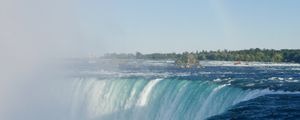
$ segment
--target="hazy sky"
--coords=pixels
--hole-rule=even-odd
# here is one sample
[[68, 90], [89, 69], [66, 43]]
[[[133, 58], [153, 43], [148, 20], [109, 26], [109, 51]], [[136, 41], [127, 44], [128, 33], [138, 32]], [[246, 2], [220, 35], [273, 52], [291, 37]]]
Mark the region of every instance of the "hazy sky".
[[17, 55], [24, 59], [23, 55], [30, 56], [85, 56], [89, 53], [95, 53], [98, 55], [109, 52], [121, 52], [132, 53], [139, 51], [143, 53], [162, 52], [177, 52], [201, 50], [207, 50], [228, 49], [233, 50], [237, 49], [258, 48], [272, 48], [276, 49], [289, 48], [299, 48], [300, 40], [300, 0], [146, 0], [38, 0], [0, 0], [0, 49], [8, 56], [13, 57]]
[[97, 53], [98, 49], [104, 52], [132, 52], [139, 51], [148, 53], [151, 52], [176, 52], [200, 50], [234, 49], [257, 48], [272, 48], [276, 49], [289, 48], [299, 48], [300, 40], [300, 0], [247, 0], [190, 0], [186, 1], [180, 0], [152, 0], [148, 1], [134, 0], [112, 0], [109, 2], [101, 0], [82, 0], [79, 6], [81, 31], [84, 39], [87, 40], [88, 51]]

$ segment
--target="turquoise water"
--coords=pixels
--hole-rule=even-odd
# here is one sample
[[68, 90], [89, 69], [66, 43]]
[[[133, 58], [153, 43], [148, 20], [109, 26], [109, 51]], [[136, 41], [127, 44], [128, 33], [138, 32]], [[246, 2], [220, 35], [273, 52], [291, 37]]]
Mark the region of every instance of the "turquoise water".
[[68, 90], [65, 95], [68, 96], [66, 108], [68, 108], [67, 113], [64, 119], [77, 120], [197, 120], [250, 119], [295, 119], [300, 117], [300, 66], [266, 66], [257, 64], [256, 66], [207, 66], [200, 68], [183, 69], [175, 66], [170, 63], [154, 62], [133, 61], [129, 63], [111, 66], [109, 59], [107, 64], [81, 62], [76, 64], [70, 68], [70, 78], [71, 78], [66, 85]]
[[225, 111], [230, 107], [242, 101], [244, 101], [272, 92], [268, 90], [243, 90], [239, 88], [232, 87], [226, 84], [221, 85], [206, 81], [195, 81], [172, 78], [173, 79], [163, 78], [147, 79], [140, 77], [133, 77], [129, 78], [102, 79], [90, 78], [83, 78], [76, 80], [73, 86], [75, 91], [72, 100], [72, 115], [74, 119], [101, 120], [178, 120], [201, 120], [221, 113]]

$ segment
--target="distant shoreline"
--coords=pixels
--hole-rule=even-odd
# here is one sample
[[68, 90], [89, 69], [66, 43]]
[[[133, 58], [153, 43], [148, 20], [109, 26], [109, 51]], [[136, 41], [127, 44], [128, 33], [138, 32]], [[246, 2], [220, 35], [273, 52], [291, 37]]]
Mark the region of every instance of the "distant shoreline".
[[300, 49], [284, 49], [280, 50], [268, 49], [264, 49], [254, 48], [256, 49], [236, 50], [233, 51], [229, 50], [205, 51], [206, 50], [200, 51], [191, 52], [175, 53], [159, 53], [143, 54], [139, 52], [134, 53], [136, 54], [114, 53], [110, 53], [106, 54], [100, 58], [117, 59], [137, 59], [156, 60], [175, 60], [173, 61], [180, 60], [184, 63], [186, 56], [192, 57], [199, 61], [204, 61], [208, 60], [213, 61], [235, 61], [256, 62], [263, 62], [284, 63], [300, 63]]

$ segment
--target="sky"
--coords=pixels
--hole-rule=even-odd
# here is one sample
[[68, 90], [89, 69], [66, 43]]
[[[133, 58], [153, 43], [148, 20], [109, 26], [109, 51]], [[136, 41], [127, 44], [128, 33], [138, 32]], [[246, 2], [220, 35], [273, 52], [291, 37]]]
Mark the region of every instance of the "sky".
[[300, 0], [200, 0], [104, 0], [28, 0], [24, 1], [20, 0], [0, 0], [0, 52], [4, 54], [3, 58], [13, 59], [17, 58], [37, 60], [36, 58], [55, 57], [59, 56], [72, 57], [78, 57], [87, 56], [91, 53], [98, 55], [115, 52], [120, 53], [134, 53], [138, 51], [144, 53], [164, 53], [175, 52], [180, 53], [186, 51], [227, 49], [232, 50], [236, 50], [252, 48], [287, 49], [299, 49], [300, 39]]
[[288, 49], [295, 49], [299, 48], [300, 40], [300, 0], [251, 0], [247, 1], [241, 0], [190, 0], [186, 1], [178, 0], [153, 0], [149, 1], [139, 0], [113, 0], [109, 1], [99, 0], [82, 0], [78, 6], [80, 27], [83, 39], [87, 40], [87, 51], [96, 53], [117, 52], [127, 52], [127, 53], [139, 51], [144, 53], [163, 52], [177, 52], [203, 50], [213, 50], [224, 49], [235, 50], [253, 48]]

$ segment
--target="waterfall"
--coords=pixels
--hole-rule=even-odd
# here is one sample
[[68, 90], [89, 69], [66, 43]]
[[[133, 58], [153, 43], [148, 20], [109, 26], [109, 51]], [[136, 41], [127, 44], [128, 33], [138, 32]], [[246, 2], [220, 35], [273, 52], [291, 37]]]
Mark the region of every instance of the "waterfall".
[[138, 78], [114, 78], [106, 79], [84, 78], [74, 80], [71, 106], [71, 119], [86, 120], [99, 120], [97, 119], [106, 120], [141, 120], [139, 119], [148, 120], [180, 120], [184, 119], [193, 120], [205, 119], [212, 116], [219, 114], [225, 111], [230, 107], [242, 101], [245, 101], [271, 92], [267, 90], [243, 90], [239, 88], [232, 87], [226, 84], [222, 85], [214, 84], [208, 81], [197, 81], [172, 79], [168, 78], [148, 79], [136, 77]]

